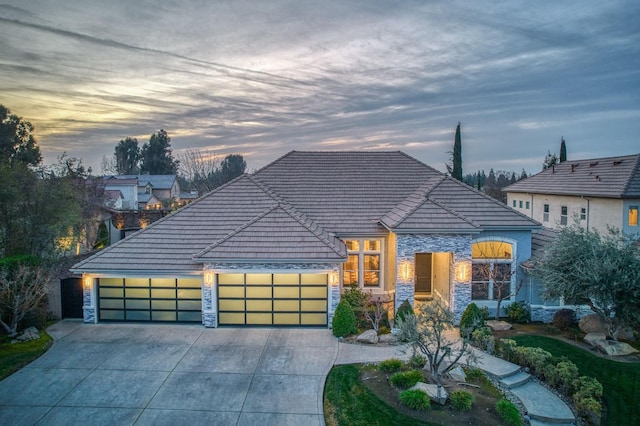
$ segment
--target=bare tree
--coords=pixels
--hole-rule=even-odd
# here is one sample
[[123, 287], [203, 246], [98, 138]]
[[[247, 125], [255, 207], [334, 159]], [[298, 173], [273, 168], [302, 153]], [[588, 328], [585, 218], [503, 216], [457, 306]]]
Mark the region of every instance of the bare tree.
[[426, 356], [429, 372], [431, 376], [440, 388], [444, 375], [452, 369], [465, 354], [469, 361], [468, 340], [455, 337], [454, 314], [440, 299], [436, 298], [432, 301], [420, 304], [417, 315], [407, 315], [404, 320], [398, 317], [397, 326], [400, 330], [399, 338], [412, 344], [414, 348]]
[[103, 155], [101, 163], [101, 171], [102, 175], [118, 175], [116, 158], [114, 156], [108, 157], [105, 155]]
[[364, 311], [364, 315], [365, 319], [371, 323], [374, 331], [377, 333], [379, 328], [380, 323], [383, 318], [386, 311], [384, 305], [379, 295], [376, 299], [373, 299], [372, 293], [368, 293], [367, 300]]
[[196, 148], [188, 148], [176, 154], [179, 161], [179, 171], [182, 176], [197, 189], [200, 194], [209, 192], [219, 185], [218, 181], [219, 177], [220, 162], [214, 152], [209, 152]]
[[18, 325], [25, 315], [38, 307], [46, 295], [47, 291], [47, 283], [49, 279], [49, 272], [40, 266], [27, 266], [21, 265], [14, 272], [4, 269], [0, 275], [0, 323], [10, 337], [16, 336]]

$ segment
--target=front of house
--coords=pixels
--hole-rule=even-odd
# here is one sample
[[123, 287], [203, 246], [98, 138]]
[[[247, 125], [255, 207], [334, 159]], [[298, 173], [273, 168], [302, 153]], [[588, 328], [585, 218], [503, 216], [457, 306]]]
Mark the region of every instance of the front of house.
[[72, 267], [73, 272], [83, 275], [85, 322], [124, 321], [170, 321], [201, 322], [206, 328], [227, 325], [329, 326], [343, 288], [355, 285], [397, 307], [405, 300], [442, 298], [458, 317], [471, 301], [495, 310], [496, 299], [517, 289], [522, 281], [526, 284], [503, 304], [530, 297], [538, 292], [519, 265], [531, 257], [532, 235], [541, 224], [401, 152], [291, 152], [250, 175], [243, 175], [172, 214]]

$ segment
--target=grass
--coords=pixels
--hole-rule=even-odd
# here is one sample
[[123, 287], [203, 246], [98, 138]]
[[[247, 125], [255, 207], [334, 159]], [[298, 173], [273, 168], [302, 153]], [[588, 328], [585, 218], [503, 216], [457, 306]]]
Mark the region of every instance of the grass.
[[597, 378], [603, 386], [604, 392], [604, 397], [608, 410], [607, 415], [602, 424], [615, 425], [640, 425], [640, 412], [636, 405], [640, 398], [640, 363], [630, 363], [613, 361], [596, 356], [582, 349], [555, 339], [541, 336], [523, 335], [512, 337], [521, 346], [539, 347], [551, 353], [555, 356], [564, 356], [577, 365], [581, 375], [591, 376]]
[[359, 382], [360, 373], [357, 366], [351, 365], [342, 365], [333, 367], [327, 378], [325, 386], [325, 399], [324, 408], [327, 425], [395, 425], [400, 426], [429, 425], [429, 423], [422, 422], [401, 414], [381, 400]]
[[0, 338], [0, 381], [17, 371], [37, 358], [47, 351], [51, 344], [53, 339], [46, 333], [41, 330], [39, 339], [15, 344], [10, 343], [11, 339], [7, 337]]

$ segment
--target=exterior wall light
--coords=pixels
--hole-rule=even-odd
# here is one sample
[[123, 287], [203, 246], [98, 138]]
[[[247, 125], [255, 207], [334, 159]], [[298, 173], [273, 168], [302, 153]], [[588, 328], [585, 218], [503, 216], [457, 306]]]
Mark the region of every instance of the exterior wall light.
[[470, 281], [470, 275], [471, 269], [468, 261], [461, 261], [456, 263], [456, 271], [455, 273], [456, 277], [456, 281], [461, 282], [466, 282]]
[[334, 271], [329, 273], [329, 282], [332, 287], [334, 287], [338, 285], [339, 283], [339, 277], [337, 272]]
[[83, 278], [83, 285], [85, 289], [91, 289], [93, 282], [93, 277], [89, 275], [84, 275]]
[[412, 263], [408, 260], [405, 260], [400, 263], [400, 272], [402, 279], [406, 282], [410, 281], [413, 275], [413, 267]]
[[212, 286], [214, 282], [214, 276], [213, 272], [209, 271], [206, 271], [204, 274], [204, 281], [205, 285], [210, 286]]

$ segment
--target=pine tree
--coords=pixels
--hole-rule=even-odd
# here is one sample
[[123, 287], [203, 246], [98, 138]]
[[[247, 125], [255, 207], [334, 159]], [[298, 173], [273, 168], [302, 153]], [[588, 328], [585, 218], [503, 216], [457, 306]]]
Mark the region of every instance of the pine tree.
[[169, 175], [176, 174], [179, 162], [173, 158], [170, 143], [171, 139], [165, 130], [161, 130], [151, 135], [149, 142], [144, 144], [141, 151], [141, 155], [142, 159], [141, 168], [142, 173], [147, 173], [153, 175]]
[[561, 142], [560, 153], [559, 162], [561, 163], [567, 161], [566, 143], [563, 137], [561, 137]]

